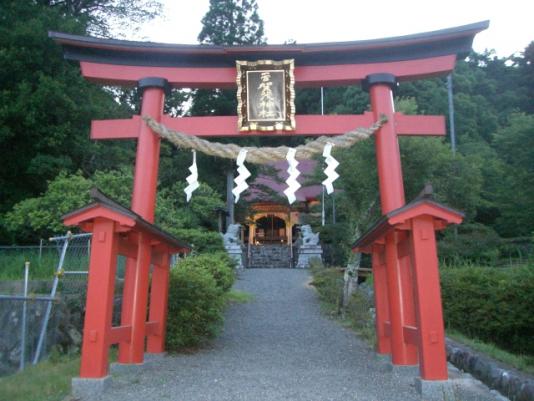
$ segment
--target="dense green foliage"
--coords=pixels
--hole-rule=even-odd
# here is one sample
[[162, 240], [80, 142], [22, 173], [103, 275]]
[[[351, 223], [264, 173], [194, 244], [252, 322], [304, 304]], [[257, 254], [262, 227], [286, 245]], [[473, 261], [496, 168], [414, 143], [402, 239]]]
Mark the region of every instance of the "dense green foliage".
[[[48, 29], [80, 34], [109, 35], [118, 20], [128, 21], [129, 26], [158, 14], [158, 1], [144, 0], [37, 1], [23, 2], [9, 0], [0, 4], [0, 63], [0, 142], [4, 164], [10, 167], [0, 172], [0, 238], [1, 242], [30, 242], [62, 229], [58, 216], [87, 202], [86, 188], [95, 185], [127, 205], [131, 187], [120, 184], [124, 176], [131, 177], [134, 143], [130, 141], [91, 142], [88, 138], [89, 121], [94, 119], [123, 117], [138, 111], [140, 94], [115, 88], [101, 88], [83, 81], [76, 65], [63, 60], [60, 49], [47, 36]], [[406, 199], [413, 199], [428, 181], [432, 182], [437, 200], [466, 212], [466, 228], [444, 233], [441, 247], [447, 260], [467, 260], [490, 264], [505, 254], [518, 254], [513, 241], [506, 242], [507, 252], [502, 251], [503, 237], [532, 237], [534, 230], [534, 147], [532, 142], [534, 137], [534, 46], [533, 42], [521, 53], [508, 57], [497, 57], [490, 52], [470, 55], [466, 60], [458, 62], [453, 76], [458, 146], [456, 155], [452, 154], [448, 140], [425, 138], [400, 138]], [[197, 191], [190, 205], [185, 204], [182, 189], [192, 155], [162, 142], [158, 211], [158, 224], [194, 243], [197, 251], [222, 249], [217, 235], [209, 232], [215, 228], [214, 208], [222, 206], [226, 172], [234, 169], [233, 163], [199, 155], [199, 176], [212, 188], [211, 192]], [[347, 251], [357, 231], [363, 232], [380, 214], [373, 141], [367, 141], [347, 150], [339, 150], [334, 153], [341, 163], [336, 196], [337, 229], [324, 228], [323, 240], [341, 244], [333, 257], [340, 264], [351, 254]], [[211, 1], [198, 38], [201, 43], [222, 45], [261, 44], [266, 41], [256, 1]], [[410, 114], [448, 114], [445, 77], [402, 83], [395, 92], [397, 110]], [[174, 115], [235, 114], [235, 93], [219, 90], [206, 92], [192, 91], [190, 107], [183, 101], [188, 95], [176, 91], [166, 100], [165, 111]], [[358, 87], [325, 88], [325, 114], [361, 113], [369, 109], [369, 96]], [[296, 102], [298, 114], [320, 113], [320, 90], [298, 88]], [[293, 147], [301, 138], [285, 138], [283, 143]], [[262, 143], [276, 144], [277, 139], [261, 138]], [[260, 143], [258, 139], [248, 139], [250, 143]], [[327, 206], [333, 203], [327, 196]]]
[[117, 143], [102, 145], [89, 140], [88, 131], [91, 120], [126, 116], [130, 113], [128, 105], [118, 103], [112, 91], [90, 84], [81, 77], [78, 66], [64, 61], [60, 47], [47, 37], [49, 30], [81, 34], [94, 30], [106, 30], [106, 24], [115, 17], [147, 14], [147, 9], [136, 8], [147, 3], [139, 0], [101, 1], [22, 1], [7, 0], [0, 3], [0, 116], [0, 146], [4, 165], [9, 166], [0, 172], [0, 213], [8, 210], [17, 202], [45, 191], [47, 180], [53, 179], [62, 171], [74, 172], [80, 168], [86, 174], [91, 174], [97, 169], [115, 168], [125, 162], [131, 163], [131, 144]]
[[236, 278], [235, 273], [235, 264], [225, 252], [210, 252], [181, 259], [171, 271], [169, 302], [169, 309], [167, 321], [167, 349], [173, 351], [181, 350], [185, 348], [196, 347], [215, 336], [223, 321], [222, 311], [226, 303], [226, 295], [231, 288]]
[[[533, 42], [522, 54], [506, 58], [499, 58], [490, 53], [478, 54], [472, 53], [466, 61], [459, 61], [453, 76], [456, 131], [458, 146], [455, 156], [451, 151], [448, 139], [426, 138], [399, 138], [405, 190], [407, 202], [417, 196], [426, 182], [432, 182], [436, 200], [465, 212], [467, 227], [459, 230], [465, 242], [458, 237], [451, 241], [456, 231], [444, 234], [447, 243], [442, 246], [449, 260], [466, 258], [488, 264], [501, 256], [500, 250], [483, 248], [503, 244], [502, 238], [531, 236], [534, 231], [533, 196], [534, 164], [534, 117], [527, 88], [532, 89], [532, 72]], [[365, 141], [348, 150], [336, 150], [335, 155], [341, 163], [338, 169], [341, 176], [336, 183], [336, 221], [348, 224], [352, 231], [365, 231], [380, 215], [380, 207], [374, 148], [372, 141]], [[401, 83], [396, 92], [396, 109], [407, 114], [448, 114], [446, 81], [443, 77], [426, 80]], [[325, 89], [325, 113], [360, 113], [368, 109], [368, 95], [358, 87]], [[301, 109], [317, 112], [320, 99], [318, 90], [306, 89], [297, 96], [297, 103]], [[327, 221], [331, 221], [331, 199], [326, 198]], [[342, 246], [347, 247], [354, 238], [348, 236]], [[476, 249], [468, 250], [467, 242], [473, 244]]]
[[314, 261], [310, 266], [313, 277], [312, 285], [315, 287], [324, 307], [330, 315], [340, 317], [357, 332], [360, 336], [371, 344], [375, 343], [375, 331], [374, 322], [372, 314], [372, 308], [374, 308], [374, 300], [370, 291], [367, 283], [356, 288], [345, 306], [343, 306], [344, 270], [337, 268], [328, 268], [318, 261]]
[[[90, 178], [85, 178], [81, 172], [69, 175], [63, 172], [50, 182], [45, 193], [38, 197], [26, 199], [16, 204], [14, 208], [4, 216], [3, 225], [5, 230], [14, 240], [21, 237], [37, 242], [41, 238], [66, 231], [61, 218], [64, 214], [90, 203], [89, 189], [95, 186], [123, 205], [129, 206], [133, 179], [130, 171], [124, 169], [106, 172], [98, 171]], [[216, 218], [215, 208], [223, 206], [221, 198], [215, 191], [205, 184], [201, 184], [190, 203], [186, 203], [182, 184], [177, 184], [158, 193], [156, 213], [156, 223], [177, 237], [193, 244], [196, 252], [223, 250], [222, 239], [219, 233], [213, 231]]]
[[226, 252], [216, 252], [212, 253], [206, 253], [193, 257], [189, 257], [180, 262], [179, 267], [182, 269], [189, 269], [206, 270], [215, 280], [217, 287], [224, 292], [229, 291], [235, 281], [235, 264]]
[[478, 338], [498, 345], [513, 352], [534, 355], [534, 343], [531, 338], [534, 331], [534, 316], [531, 309], [534, 304], [534, 269], [530, 266], [514, 268], [489, 268], [485, 267], [455, 268], [442, 269], [441, 274], [442, 293], [446, 325], [472, 338]]

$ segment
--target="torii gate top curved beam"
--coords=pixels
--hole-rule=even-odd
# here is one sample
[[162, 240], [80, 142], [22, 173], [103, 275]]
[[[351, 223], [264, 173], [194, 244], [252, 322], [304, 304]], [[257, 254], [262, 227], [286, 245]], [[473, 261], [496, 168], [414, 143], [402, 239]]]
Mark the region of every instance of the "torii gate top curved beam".
[[390, 73], [402, 81], [418, 79], [446, 74], [453, 70], [457, 55], [464, 58], [471, 48], [474, 35], [490, 26], [488, 20], [467, 25], [435, 31], [391, 38], [344, 42], [281, 45], [239, 46], [187, 45], [104, 39], [53, 32], [48, 33], [50, 37], [63, 47], [66, 59], [80, 61], [83, 76], [97, 83], [119, 85], [134, 85], [144, 77], [155, 76], [167, 79], [173, 87], [206, 88], [231, 88], [236, 86], [235, 69], [235, 60], [282, 59], [295, 58], [295, 80], [297, 86], [329, 86], [358, 84], [368, 75], [376, 73]]

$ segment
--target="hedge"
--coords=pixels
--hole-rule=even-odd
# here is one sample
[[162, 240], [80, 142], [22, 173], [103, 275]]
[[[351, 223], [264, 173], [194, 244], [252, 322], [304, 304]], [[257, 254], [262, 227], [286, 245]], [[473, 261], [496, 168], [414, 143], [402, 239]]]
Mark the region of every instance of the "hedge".
[[213, 253], [207, 253], [198, 255], [193, 257], [189, 257], [180, 262], [180, 268], [201, 269], [208, 271], [212, 276], [214, 278], [217, 285], [222, 291], [229, 291], [235, 281], [235, 262], [230, 258], [226, 252], [215, 252]]
[[223, 314], [224, 302], [223, 293], [210, 273], [204, 269], [182, 268], [179, 263], [175, 268], [171, 270], [170, 279], [166, 343], [166, 349], [170, 351], [178, 351], [186, 348], [195, 347], [212, 338], [216, 335], [223, 322]]
[[521, 354], [534, 355], [534, 314], [532, 310], [534, 306], [534, 266], [510, 268], [469, 267], [447, 268], [441, 270], [441, 281], [445, 324], [449, 327], [457, 330], [470, 337], [493, 343], [509, 351]]
[[216, 335], [223, 322], [223, 312], [225, 304], [225, 292], [229, 291], [235, 280], [234, 262], [223, 252], [214, 252], [214, 253], [191, 256], [181, 260], [177, 264], [171, 271], [170, 280], [166, 343], [168, 351], [178, 351], [185, 348], [195, 347], [212, 338]]

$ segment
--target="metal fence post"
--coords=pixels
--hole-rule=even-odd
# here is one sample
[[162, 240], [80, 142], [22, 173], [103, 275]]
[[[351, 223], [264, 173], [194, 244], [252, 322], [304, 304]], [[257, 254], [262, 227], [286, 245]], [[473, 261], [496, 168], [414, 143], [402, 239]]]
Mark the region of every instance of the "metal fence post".
[[[47, 307], [41, 328], [37, 346], [34, 357], [32, 362], [35, 366], [39, 360], [43, 345], [50, 316], [52, 307], [52, 301], [48, 301]], [[54, 298], [56, 294], [57, 289], [60, 275], [62, 270], [67, 248], [71, 237], [72, 237], [70, 231], [64, 238], [64, 243], [62, 249], [60, 259], [56, 271], [51, 292], [50, 294], [50, 298]]]
[[[21, 329], [21, 352], [19, 370], [20, 371], [24, 370], [25, 364], [26, 337], [27, 321], [27, 301], [24, 299], [22, 308]], [[23, 296], [26, 298], [28, 295], [28, 290], [29, 272], [30, 262], [26, 260], [25, 264], [24, 281], [24, 289]]]
[[42, 257], [43, 241], [43, 239], [40, 239], [39, 248], [38, 265], [40, 267], [41, 267]]

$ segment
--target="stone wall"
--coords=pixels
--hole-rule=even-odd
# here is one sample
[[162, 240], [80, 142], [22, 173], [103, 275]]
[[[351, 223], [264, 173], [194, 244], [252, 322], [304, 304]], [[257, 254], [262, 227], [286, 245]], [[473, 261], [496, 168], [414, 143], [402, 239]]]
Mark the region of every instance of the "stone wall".
[[[86, 276], [70, 282], [66, 280], [60, 281], [58, 296], [59, 301], [53, 303], [51, 318], [48, 325], [47, 334], [42, 356], [45, 357], [54, 349], [61, 353], [67, 353], [78, 352], [81, 345], [85, 302]], [[23, 301], [0, 300], [0, 377], [14, 373], [19, 369], [21, 347], [22, 309]], [[47, 302], [27, 301], [27, 330], [25, 360], [28, 365], [34, 357], [43, 318], [46, 310]], [[0, 294], [22, 295], [23, 282], [9, 281], [0, 283]], [[49, 281], [35, 281], [29, 283], [29, 294], [49, 295], [52, 283], [49, 279]], [[116, 286], [116, 293], [113, 316], [114, 324], [117, 325], [119, 321], [121, 303], [122, 281], [118, 280]]]

